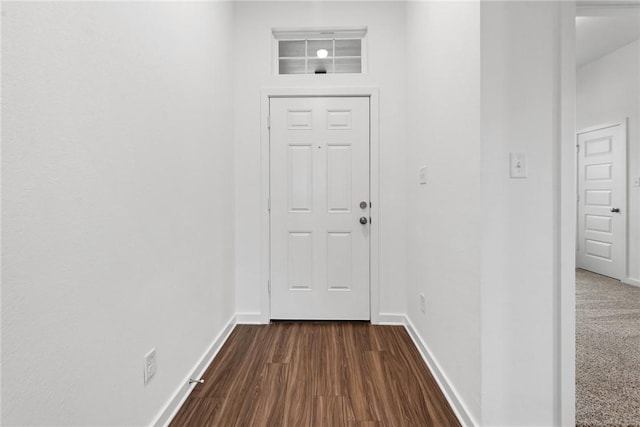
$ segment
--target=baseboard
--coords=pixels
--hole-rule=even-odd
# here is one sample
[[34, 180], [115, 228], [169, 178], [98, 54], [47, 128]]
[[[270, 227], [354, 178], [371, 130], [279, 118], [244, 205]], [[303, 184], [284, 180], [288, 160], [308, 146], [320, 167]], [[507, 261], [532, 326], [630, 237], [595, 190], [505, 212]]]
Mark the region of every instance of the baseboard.
[[[372, 319], [372, 323], [382, 325], [405, 325], [405, 318], [404, 314], [392, 313], [380, 313]], [[265, 317], [262, 313], [236, 313], [236, 320], [237, 324], [269, 324], [269, 319]]]
[[474, 427], [479, 425], [473, 418], [456, 391], [427, 346], [417, 332], [409, 318], [405, 316], [404, 323], [405, 327], [428, 367], [432, 373], [435, 379], [450, 405], [463, 426], [468, 427]]
[[265, 317], [262, 313], [236, 313], [236, 320], [238, 324], [269, 324], [269, 319]]
[[188, 397], [193, 389], [197, 384], [189, 384], [189, 378], [200, 378], [212, 362], [216, 355], [228, 338], [237, 323], [236, 316], [233, 316], [215, 339], [210, 347], [201, 358], [199, 362], [194, 367], [184, 381], [182, 386], [177, 389], [173, 396], [165, 406], [152, 425], [157, 427], [164, 426], [168, 426]]
[[640, 287], [640, 280], [639, 280], [629, 277], [622, 280], [621, 281], [621, 282], [626, 284], [638, 287]]
[[390, 313], [379, 313], [375, 322], [371, 322], [379, 325], [405, 325], [406, 318], [404, 314]]

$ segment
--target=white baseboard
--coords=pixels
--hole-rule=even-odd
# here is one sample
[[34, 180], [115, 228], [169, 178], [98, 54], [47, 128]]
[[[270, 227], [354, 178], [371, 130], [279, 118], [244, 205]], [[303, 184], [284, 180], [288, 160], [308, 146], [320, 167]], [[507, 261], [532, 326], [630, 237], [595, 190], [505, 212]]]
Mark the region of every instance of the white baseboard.
[[640, 280], [628, 277], [628, 278], [623, 279], [622, 282], [623, 283], [634, 286], [639, 287], [640, 287]]
[[200, 379], [226, 341], [237, 323], [236, 316], [233, 316], [215, 339], [210, 347], [196, 364], [184, 381], [182, 386], [177, 389], [173, 396], [165, 406], [152, 425], [158, 427], [163, 426], [168, 426], [188, 397], [193, 389], [198, 384], [189, 384], [189, 379], [192, 378]]
[[[397, 313], [380, 313], [376, 316], [372, 317], [372, 323], [382, 325], [405, 325], [405, 315]], [[237, 324], [268, 324], [270, 320], [261, 313], [257, 312], [255, 313], [236, 313], [236, 320]]]
[[474, 427], [479, 425], [473, 418], [449, 380], [434, 357], [426, 344], [419, 335], [409, 318], [405, 316], [404, 325], [427, 365], [454, 412], [464, 427]]
[[236, 320], [238, 324], [269, 324], [269, 319], [265, 317], [262, 313], [236, 313]]
[[404, 314], [392, 313], [379, 313], [375, 322], [372, 321], [372, 323], [380, 325], [405, 325], [406, 318]]

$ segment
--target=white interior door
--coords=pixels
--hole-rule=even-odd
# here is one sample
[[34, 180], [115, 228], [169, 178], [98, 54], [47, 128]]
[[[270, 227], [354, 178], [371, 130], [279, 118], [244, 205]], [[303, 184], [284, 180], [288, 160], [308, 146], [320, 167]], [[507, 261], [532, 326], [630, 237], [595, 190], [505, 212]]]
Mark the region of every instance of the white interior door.
[[270, 103], [270, 174], [271, 222], [271, 319], [337, 319], [370, 320], [369, 295], [370, 232], [369, 161], [369, 97], [340, 97], [316, 98], [271, 98]]
[[627, 213], [626, 198], [626, 124], [616, 125], [578, 134], [578, 222], [577, 263], [578, 267], [620, 280], [626, 276], [626, 217]]

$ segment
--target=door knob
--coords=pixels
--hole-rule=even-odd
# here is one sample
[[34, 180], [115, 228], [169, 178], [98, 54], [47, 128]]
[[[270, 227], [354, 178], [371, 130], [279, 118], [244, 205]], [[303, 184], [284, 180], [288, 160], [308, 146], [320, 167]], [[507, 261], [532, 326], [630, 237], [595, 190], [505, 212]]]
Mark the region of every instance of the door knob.
[[364, 225], [367, 224], [368, 221], [366, 217], [365, 218], [364, 216], [360, 218], [359, 222]]
[[609, 210], [613, 213], [619, 213], [620, 211], [620, 209], [618, 208], [612, 208]]
[[366, 209], [367, 207], [367, 202], [363, 201], [359, 203], [359, 205], [361, 209]]

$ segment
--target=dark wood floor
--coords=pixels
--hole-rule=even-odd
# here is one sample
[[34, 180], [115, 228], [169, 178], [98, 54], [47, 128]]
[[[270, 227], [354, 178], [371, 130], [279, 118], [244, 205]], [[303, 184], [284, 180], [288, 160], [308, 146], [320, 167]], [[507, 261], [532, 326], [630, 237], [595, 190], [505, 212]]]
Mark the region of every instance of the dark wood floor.
[[431, 426], [443, 427], [460, 425], [405, 329], [400, 326], [374, 326], [367, 323], [351, 322], [280, 322], [267, 325], [238, 325], [233, 332], [203, 377], [206, 383], [197, 386], [174, 419], [171, 426]]

